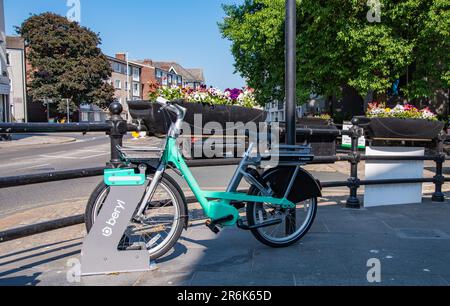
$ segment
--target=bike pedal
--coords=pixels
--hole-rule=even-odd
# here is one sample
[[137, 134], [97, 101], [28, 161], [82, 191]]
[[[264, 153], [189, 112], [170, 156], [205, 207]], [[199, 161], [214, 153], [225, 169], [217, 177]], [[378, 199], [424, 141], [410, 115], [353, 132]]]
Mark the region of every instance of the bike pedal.
[[220, 233], [220, 229], [210, 220], [208, 220], [205, 225], [210, 229], [213, 233], [218, 234]]

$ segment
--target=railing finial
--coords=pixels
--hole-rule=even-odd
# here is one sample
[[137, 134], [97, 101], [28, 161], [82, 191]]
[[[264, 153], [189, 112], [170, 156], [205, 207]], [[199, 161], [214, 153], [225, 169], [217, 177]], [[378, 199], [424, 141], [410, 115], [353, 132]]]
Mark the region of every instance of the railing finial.
[[123, 111], [123, 107], [118, 101], [114, 102], [109, 106], [109, 110], [112, 116], [113, 115], [121, 115], [121, 114]]

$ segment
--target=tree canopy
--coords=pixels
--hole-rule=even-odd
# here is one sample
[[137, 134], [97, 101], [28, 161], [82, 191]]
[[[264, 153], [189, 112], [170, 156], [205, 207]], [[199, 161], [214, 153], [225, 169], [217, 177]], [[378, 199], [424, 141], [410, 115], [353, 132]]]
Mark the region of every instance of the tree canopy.
[[[352, 86], [363, 97], [369, 93], [384, 94], [391, 89], [395, 81], [404, 76], [408, 75], [408, 85], [401, 89], [408, 98], [432, 97], [437, 90], [448, 89], [450, 84], [450, 0], [375, 0], [298, 0], [297, 17], [297, 43], [298, 79], [297, 94], [299, 102], [305, 102], [312, 93], [328, 96], [341, 96], [343, 86]], [[255, 88], [259, 103], [264, 104], [275, 99], [282, 100], [284, 96], [284, 74], [285, 0], [246, 0], [242, 5], [224, 5], [226, 17], [219, 26], [223, 36], [231, 41], [236, 70], [248, 80], [249, 86]], [[381, 20], [377, 22], [367, 17], [373, 8], [367, 4], [380, 3]]]
[[110, 78], [112, 71], [110, 63], [99, 47], [101, 41], [98, 35], [87, 28], [81, 27], [78, 23], [70, 21], [66, 18], [52, 13], [44, 13], [40, 15], [34, 15], [29, 18], [16, 30], [25, 40], [27, 51], [27, 58], [32, 68], [29, 72], [30, 81], [28, 85], [28, 93], [33, 100], [51, 99], [59, 103], [59, 109], [66, 109], [66, 103], [61, 99], [71, 99], [74, 107], [84, 103], [92, 103], [104, 107], [114, 100], [114, 88], [106, 82]]

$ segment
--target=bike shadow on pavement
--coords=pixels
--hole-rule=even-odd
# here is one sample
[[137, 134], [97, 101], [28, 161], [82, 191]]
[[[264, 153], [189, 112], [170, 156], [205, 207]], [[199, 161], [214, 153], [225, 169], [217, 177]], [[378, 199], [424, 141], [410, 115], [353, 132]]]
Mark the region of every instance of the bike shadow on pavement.
[[[205, 225], [206, 219], [203, 210], [200, 208], [189, 208], [189, 226], [187, 232], [194, 229], [201, 229], [205, 231], [209, 231]], [[179, 257], [188, 253], [188, 248], [182, 243], [178, 241], [171, 252], [167, 255], [157, 260], [157, 263], [161, 264], [169, 262]], [[183, 235], [181, 238], [182, 241], [186, 241], [190, 243], [194, 243], [202, 246], [207, 248], [209, 240], [197, 240], [191, 239]]]
[[[186, 244], [190, 247], [207, 249], [211, 248], [215, 248], [221, 244], [221, 237], [225, 233], [227, 242], [233, 242], [227, 240], [237, 240], [238, 244], [246, 245], [254, 245], [261, 246], [259, 242], [255, 242], [254, 238], [250, 233], [250, 231], [244, 231], [234, 227], [225, 227], [218, 235], [214, 234], [206, 227], [205, 223], [207, 219], [204, 214], [203, 210], [200, 208], [194, 208], [190, 207], [189, 212], [189, 227], [183, 234], [180, 240], [174, 248], [173, 252], [157, 261], [159, 263], [165, 263], [177, 258], [187, 253], [189, 249], [185, 244]], [[320, 201], [319, 206], [341, 206], [343, 209], [348, 196], [338, 196], [326, 197], [324, 196]], [[245, 208], [240, 210], [241, 216], [245, 217]], [[246, 238], [250, 238], [252, 243], [250, 243]], [[194, 235], [190, 235], [193, 231]]]
[[39, 284], [41, 282], [37, 279], [43, 274], [41, 273], [34, 273], [33, 275], [29, 276], [22, 276], [7, 278], [1, 278], [0, 281], [0, 286], [35, 286]]

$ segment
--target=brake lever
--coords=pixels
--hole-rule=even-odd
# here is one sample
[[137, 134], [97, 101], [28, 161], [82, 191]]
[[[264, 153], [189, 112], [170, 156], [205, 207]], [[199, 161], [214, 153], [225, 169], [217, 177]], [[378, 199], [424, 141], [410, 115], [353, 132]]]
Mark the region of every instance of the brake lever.
[[159, 108], [158, 113], [162, 113], [161, 112], [166, 110], [169, 106], [167, 105], [160, 105], [160, 110]]

